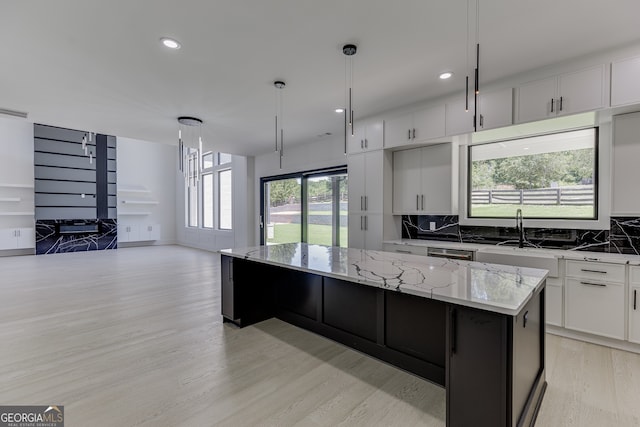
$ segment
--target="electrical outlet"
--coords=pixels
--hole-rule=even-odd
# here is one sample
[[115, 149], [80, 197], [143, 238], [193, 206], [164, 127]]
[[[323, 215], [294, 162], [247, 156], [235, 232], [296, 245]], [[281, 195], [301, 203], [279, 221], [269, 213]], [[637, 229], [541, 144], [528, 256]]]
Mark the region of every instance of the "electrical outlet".
[[436, 222], [431, 222], [430, 221], [429, 226], [430, 231], [435, 231], [436, 229]]

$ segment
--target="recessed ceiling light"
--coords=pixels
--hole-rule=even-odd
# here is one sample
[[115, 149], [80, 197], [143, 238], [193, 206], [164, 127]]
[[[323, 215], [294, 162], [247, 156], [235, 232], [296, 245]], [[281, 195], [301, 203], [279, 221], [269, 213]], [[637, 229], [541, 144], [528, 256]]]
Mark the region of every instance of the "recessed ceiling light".
[[439, 75], [439, 78], [444, 80], [447, 79], [448, 79], [453, 76], [453, 73], [451, 72], [444, 72]]
[[181, 45], [179, 42], [173, 39], [164, 37], [166, 38], [161, 38], [161, 41], [163, 45], [169, 48], [174, 49], [180, 49]]
[[339, 113], [344, 113], [345, 110], [342, 108], [338, 108], [334, 110], [336, 111], [334, 112]]

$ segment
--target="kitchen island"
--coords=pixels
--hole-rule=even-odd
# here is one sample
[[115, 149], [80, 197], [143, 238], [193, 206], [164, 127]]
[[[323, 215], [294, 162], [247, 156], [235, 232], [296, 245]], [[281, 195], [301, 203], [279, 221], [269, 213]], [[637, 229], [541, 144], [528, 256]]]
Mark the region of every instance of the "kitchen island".
[[544, 359], [545, 343], [544, 299], [546, 270], [523, 268], [385, 252], [293, 243], [269, 246], [221, 250], [222, 318], [243, 327], [273, 317], [317, 333], [415, 374], [446, 388], [447, 426], [500, 426], [533, 425], [546, 387]]

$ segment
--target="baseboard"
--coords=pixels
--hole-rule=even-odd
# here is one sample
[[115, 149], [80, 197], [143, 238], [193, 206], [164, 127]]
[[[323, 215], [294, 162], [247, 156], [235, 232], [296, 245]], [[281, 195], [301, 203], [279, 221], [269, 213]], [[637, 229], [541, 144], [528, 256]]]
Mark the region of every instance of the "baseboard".
[[631, 343], [631, 342], [613, 339], [567, 329], [547, 324], [546, 327], [546, 332], [555, 335], [587, 342], [594, 344], [640, 354], [640, 344]]
[[0, 257], [16, 256], [31, 255], [35, 255], [35, 248], [27, 248], [29, 249], [24, 249], [4, 250], [0, 250]]

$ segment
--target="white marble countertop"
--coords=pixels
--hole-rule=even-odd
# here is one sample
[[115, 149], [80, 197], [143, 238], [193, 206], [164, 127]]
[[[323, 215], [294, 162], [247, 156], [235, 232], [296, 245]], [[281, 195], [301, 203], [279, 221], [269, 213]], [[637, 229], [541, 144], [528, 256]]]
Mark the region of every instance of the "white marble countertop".
[[543, 286], [548, 272], [544, 270], [429, 257], [415, 255], [295, 243], [266, 246], [228, 249], [218, 251], [222, 254], [278, 266], [284, 266], [293, 269], [410, 294], [509, 315], [517, 315], [536, 291]]
[[477, 251], [490, 250], [494, 249], [511, 251], [515, 254], [521, 251], [525, 256], [527, 252], [541, 252], [555, 256], [564, 259], [606, 262], [624, 264], [640, 265], [640, 255], [621, 254], [598, 252], [569, 250], [538, 248], [519, 248], [511, 246], [470, 243], [465, 243], [433, 240], [411, 239], [398, 239], [383, 242], [386, 244], [390, 244], [411, 246], [459, 249]]

